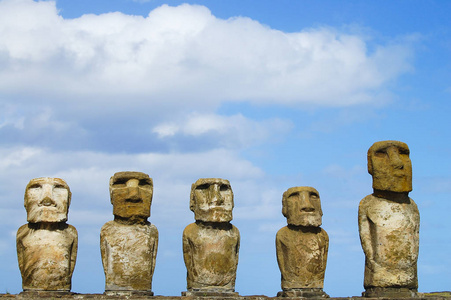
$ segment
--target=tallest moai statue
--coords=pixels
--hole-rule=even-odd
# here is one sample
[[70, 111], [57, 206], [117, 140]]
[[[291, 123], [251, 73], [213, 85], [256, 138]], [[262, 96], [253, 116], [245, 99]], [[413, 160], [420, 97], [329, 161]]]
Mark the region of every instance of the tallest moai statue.
[[381, 141], [373, 144], [368, 151], [368, 172], [373, 176], [373, 193], [360, 201], [358, 219], [361, 244], [365, 255], [364, 297], [389, 297], [393, 298], [410, 297], [416, 297], [418, 285], [417, 274], [417, 262], [419, 250], [419, 212], [416, 204], [408, 195], [412, 188], [412, 169], [408, 146], [404, 143], [397, 141]]

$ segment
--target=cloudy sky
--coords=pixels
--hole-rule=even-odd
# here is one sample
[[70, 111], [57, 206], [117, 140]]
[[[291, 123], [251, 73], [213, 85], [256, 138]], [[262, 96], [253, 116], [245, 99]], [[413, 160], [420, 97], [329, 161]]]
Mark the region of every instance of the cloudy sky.
[[280, 289], [280, 276], [275, 253], [275, 233], [287, 223], [281, 213], [282, 192], [292, 186], [313, 186], [320, 192], [323, 208], [323, 228], [329, 233], [330, 245], [324, 290], [332, 296], [358, 296], [363, 290], [364, 255], [358, 237], [357, 210], [360, 199], [372, 192], [371, 178], [366, 169], [366, 152], [375, 141], [400, 140], [409, 144], [413, 168], [413, 190], [410, 195], [418, 205], [421, 214], [419, 272], [420, 292], [451, 290], [451, 221], [450, 106], [451, 90], [451, 3], [446, 1], [394, 1], [373, 2], [351, 1], [250, 1], [70, 0], [43, 1], [21, 0], [0, 0], [0, 223], [0, 293], [21, 291], [21, 278], [17, 263], [15, 237], [17, 228], [27, 222], [23, 202], [24, 188], [31, 178], [48, 176], [66, 179], [73, 195], [68, 221], [79, 230], [79, 249], [72, 290], [81, 293], [103, 293], [104, 277], [99, 248], [99, 233], [102, 225], [113, 218], [108, 191], [108, 179], [117, 171], [133, 170], [147, 173], [155, 180], [151, 221], [161, 233], [152, 290], [158, 295], [178, 295], [186, 289], [186, 271], [182, 256], [181, 237], [184, 227], [194, 221], [189, 206], [190, 185], [201, 177], [218, 177], [230, 180], [235, 196], [234, 223], [242, 233], [236, 288], [241, 295], [263, 294], [273, 297]]

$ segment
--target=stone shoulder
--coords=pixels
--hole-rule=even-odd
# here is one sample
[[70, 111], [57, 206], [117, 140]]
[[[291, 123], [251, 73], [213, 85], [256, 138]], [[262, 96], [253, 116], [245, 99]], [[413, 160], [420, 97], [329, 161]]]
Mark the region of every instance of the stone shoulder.
[[[136, 226], [134, 225], [126, 225], [120, 224], [113, 220], [109, 221], [102, 226], [101, 231], [100, 230], [101, 235], [116, 231], [126, 227], [132, 226]], [[157, 235], [158, 235], [158, 231], [157, 227], [153, 224], [150, 224], [146, 225], [135, 225], [137, 226], [146, 227], [150, 234]]]
[[66, 230], [68, 230], [69, 233], [76, 237], [78, 236], [78, 233], [76, 229], [73, 225], [67, 224], [68, 226]]
[[[198, 235], [198, 234], [201, 230], [205, 230], [195, 223], [190, 223], [192, 224], [187, 225], [184, 230], [183, 233], [183, 237], [192, 237]], [[233, 227], [230, 229], [235, 235], [239, 236], [240, 234], [239, 229], [235, 226], [233, 224], [229, 224]]]
[[16, 237], [18, 238], [24, 236], [28, 231], [28, 223], [23, 225], [17, 230]]
[[[374, 206], [376, 202], [377, 203], [397, 203], [395, 202], [391, 202], [391, 200], [389, 200], [382, 198], [377, 197], [372, 194], [369, 194], [360, 201], [359, 208], [359, 212], [363, 212], [362, 213], [366, 210], [368, 206]], [[418, 209], [417, 205], [413, 199], [409, 197], [410, 204], [412, 205], [414, 211], [418, 213]]]
[[111, 221], [109, 221], [104, 224], [101, 228], [101, 232], [103, 231], [107, 231], [115, 225], [113, 220]]
[[232, 231], [233, 231], [239, 235], [240, 233], [238, 228], [232, 224], [231, 223], [232, 227]]
[[183, 237], [187, 236], [186, 237], [195, 235], [199, 230], [198, 225], [196, 223], [192, 223], [188, 225], [187, 225], [184, 230], [183, 233]]
[[320, 227], [321, 231], [320, 229], [320, 235], [322, 235], [325, 239], [329, 240], [329, 237], [326, 231], [325, 229], [324, 231], [324, 229]]
[[279, 239], [286, 236], [289, 232], [290, 228], [289, 230], [288, 226], [285, 226], [278, 230], [277, 234], [276, 235], [276, 239]]
[[154, 232], [158, 233], [158, 229], [157, 228], [154, 224], [150, 224], [149, 226], [151, 231]]
[[375, 197], [371, 194], [370, 194], [366, 196], [360, 201], [359, 206], [359, 208], [363, 208], [367, 206]]

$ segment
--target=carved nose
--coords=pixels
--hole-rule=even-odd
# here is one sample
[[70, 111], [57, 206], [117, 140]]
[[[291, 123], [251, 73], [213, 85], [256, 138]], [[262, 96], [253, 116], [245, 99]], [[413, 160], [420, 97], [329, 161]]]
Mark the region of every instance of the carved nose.
[[46, 197], [39, 203], [43, 206], [52, 206], [56, 205], [54, 201], [49, 197]]
[[219, 187], [220, 186], [214, 185], [212, 188], [212, 195], [211, 200], [212, 204], [221, 205], [223, 204], [223, 199], [220, 192]]
[[389, 148], [387, 152], [388, 152], [389, 158], [392, 165], [395, 169], [402, 169], [404, 168], [404, 164], [402, 160], [400, 158], [398, 151], [393, 148]]
[[138, 187], [131, 187], [133, 188], [129, 188], [129, 196], [126, 200], [126, 201], [131, 202], [137, 203], [142, 201], [140, 194], [139, 189]]
[[311, 204], [310, 199], [310, 195], [307, 193], [302, 193], [301, 195], [300, 193], [301, 201], [301, 206], [300, 210], [306, 212], [311, 212], [315, 211], [315, 209], [313, 205]]

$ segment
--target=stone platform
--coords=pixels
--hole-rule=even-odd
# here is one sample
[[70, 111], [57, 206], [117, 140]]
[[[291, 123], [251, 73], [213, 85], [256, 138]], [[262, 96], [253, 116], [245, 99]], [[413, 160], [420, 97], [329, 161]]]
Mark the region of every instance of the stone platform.
[[[188, 296], [161, 296], [157, 295], [153, 296], [135, 295], [110, 296], [102, 294], [55, 293], [47, 292], [40, 292], [38, 293], [4, 294], [0, 294], [0, 299], [42, 299], [81, 300], [85, 299], [96, 300], [109, 300], [132, 299], [166, 300], [204, 300], [208, 299], [221, 300], [293, 300], [306, 299], [308, 298], [290, 297], [270, 297], [262, 295], [238, 296], [234, 297]], [[436, 292], [434, 293], [419, 293], [420, 298], [402, 298], [402, 300], [416, 300], [420, 299], [435, 300], [451, 300], [451, 292]], [[350, 297], [331, 297], [330, 300], [343, 300], [347, 299], [352, 300], [384, 300], [382, 299], [392, 300], [396, 298], [367, 298], [356, 296]]]

